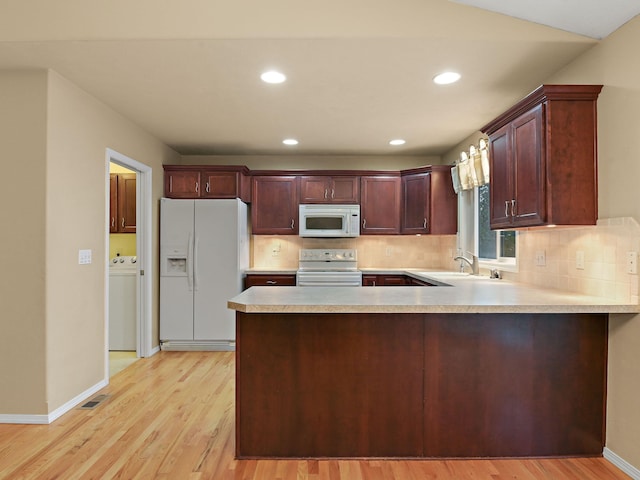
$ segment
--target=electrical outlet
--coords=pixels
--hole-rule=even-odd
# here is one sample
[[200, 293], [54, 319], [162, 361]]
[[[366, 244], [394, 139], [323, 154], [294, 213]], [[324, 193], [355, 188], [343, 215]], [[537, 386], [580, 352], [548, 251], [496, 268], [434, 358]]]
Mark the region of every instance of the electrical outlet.
[[536, 251], [535, 258], [535, 262], [536, 266], [545, 266], [546, 264], [546, 252], [543, 250], [539, 251]]
[[390, 257], [392, 254], [392, 247], [386, 247], [386, 249], [385, 253], [387, 257]]
[[583, 270], [584, 270], [585, 266], [585, 262], [584, 251], [576, 251], [576, 269]]
[[78, 263], [82, 265], [85, 264], [91, 264], [92, 262], [92, 250], [88, 249], [89, 250], [79, 250], [78, 259]]
[[634, 251], [631, 251], [626, 253], [626, 272], [629, 274], [637, 274], [637, 263], [638, 253]]
[[281, 246], [280, 242], [274, 242], [272, 246], [272, 256], [275, 257], [279, 256], [281, 250]]

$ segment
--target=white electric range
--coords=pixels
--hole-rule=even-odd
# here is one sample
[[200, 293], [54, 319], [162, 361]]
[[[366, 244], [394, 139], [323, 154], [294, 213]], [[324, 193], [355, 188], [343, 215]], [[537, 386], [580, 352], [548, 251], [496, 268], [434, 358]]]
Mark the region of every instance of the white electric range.
[[299, 253], [299, 265], [296, 276], [297, 286], [362, 286], [362, 272], [357, 269], [357, 251], [354, 249], [301, 249]]

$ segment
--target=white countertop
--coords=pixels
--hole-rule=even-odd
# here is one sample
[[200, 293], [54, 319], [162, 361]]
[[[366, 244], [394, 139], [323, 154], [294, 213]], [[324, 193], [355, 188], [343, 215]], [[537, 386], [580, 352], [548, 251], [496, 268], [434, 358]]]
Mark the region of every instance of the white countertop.
[[[480, 276], [451, 272], [398, 270], [393, 273], [402, 273], [434, 283], [449, 285], [432, 287], [412, 286], [343, 287], [252, 287], [228, 301], [228, 308], [247, 313], [640, 313], [640, 305], [624, 303], [605, 298], [547, 289]], [[370, 269], [367, 273], [373, 273], [375, 269]]]

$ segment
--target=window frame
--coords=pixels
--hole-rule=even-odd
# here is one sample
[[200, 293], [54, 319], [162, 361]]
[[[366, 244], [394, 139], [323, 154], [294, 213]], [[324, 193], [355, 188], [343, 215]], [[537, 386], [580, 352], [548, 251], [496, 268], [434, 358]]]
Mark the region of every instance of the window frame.
[[[478, 257], [478, 263], [481, 268], [492, 269], [497, 269], [510, 272], [518, 272], [519, 236], [517, 230], [501, 229], [492, 231], [496, 234], [496, 259], [484, 258]], [[476, 253], [480, 253], [479, 236], [480, 229], [479, 220], [479, 188], [473, 188], [473, 246]], [[500, 246], [501, 244], [499, 236], [502, 231], [515, 231], [515, 257], [505, 257], [500, 255]]]

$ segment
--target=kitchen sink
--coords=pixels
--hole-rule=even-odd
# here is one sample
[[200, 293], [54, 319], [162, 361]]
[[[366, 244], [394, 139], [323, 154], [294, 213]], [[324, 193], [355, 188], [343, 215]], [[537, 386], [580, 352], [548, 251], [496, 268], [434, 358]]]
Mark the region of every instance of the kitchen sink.
[[421, 271], [419, 272], [415, 272], [416, 274], [425, 276], [437, 279], [461, 279], [467, 277], [473, 277], [469, 273], [463, 272], [441, 272]]
[[442, 286], [449, 285], [447, 282], [464, 282], [468, 281], [473, 282], [477, 282], [486, 280], [491, 282], [495, 282], [495, 280], [490, 278], [486, 275], [472, 275], [466, 272], [429, 271], [419, 271], [414, 273], [419, 276], [428, 281], [430, 280]]

